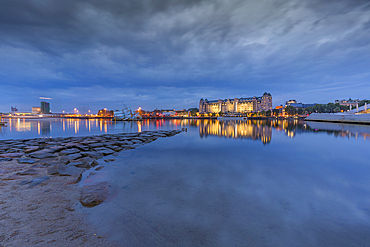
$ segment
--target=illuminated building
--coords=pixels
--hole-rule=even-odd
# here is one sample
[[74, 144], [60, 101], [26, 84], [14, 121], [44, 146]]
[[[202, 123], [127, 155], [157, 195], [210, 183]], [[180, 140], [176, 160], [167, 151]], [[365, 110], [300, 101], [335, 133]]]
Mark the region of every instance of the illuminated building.
[[360, 100], [359, 99], [351, 100], [353, 99], [346, 100], [342, 99], [344, 100], [335, 100], [335, 103], [339, 103], [340, 105], [349, 106], [357, 106], [360, 102]]
[[210, 101], [206, 99], [205, 100], [201, 99], [199, 103], [199, 113], [218, 113], [220, 112], [225, 113], [229, 112], [230, 113], [245, 113], [254, 112], [267, 111], [272, 110], [272, 98], [271, 94], [265, 92], [261, 97], [240, 98], [212, 100]]
[[39, 107], [32, 107], [32, 113], [40, 113], [41, 112], [41, 108]]
[[48, 102], [42, 101], [41, 104], [41, 113], [48, 114], [50, 113], [50, 104]]
[[289, 100], [288, 102], [287, 100], [285, 106], [291, 106], [297, 108], [303, 108], [312, 107], [316, 105], [316, 103], [310, 104], [305, 104], [301, 102], [298, 103], [296, 100]]
[[114, 112], [115, 111], [111, 110], [110, 111], [105, 108], [98, 111], [98, 116], [101, 117], [114, 117]]

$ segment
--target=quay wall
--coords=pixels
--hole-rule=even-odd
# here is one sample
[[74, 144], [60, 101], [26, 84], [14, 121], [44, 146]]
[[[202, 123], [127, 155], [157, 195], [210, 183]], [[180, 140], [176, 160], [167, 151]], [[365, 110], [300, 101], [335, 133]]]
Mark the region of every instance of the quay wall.
[[317, 121], [330, 122], [351, 123], [370, 124], [370, 114], [341, 114], [321, 113], [312, 113], [307, 118], [306, 116], [305, 121]]

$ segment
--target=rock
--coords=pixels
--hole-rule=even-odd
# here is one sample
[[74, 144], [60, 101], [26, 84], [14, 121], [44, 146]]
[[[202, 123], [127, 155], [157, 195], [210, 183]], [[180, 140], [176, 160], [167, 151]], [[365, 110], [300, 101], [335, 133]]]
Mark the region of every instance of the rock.
[[18, 163], [25, 164], [25, 163], [27, 164], [31, 164], [35, 163], [35, 160], [30, 158], [19, 158], [17, 159]]
[[73, 166], [81, 168], [86, 168], [88, 169], [92, 167], [88, 164], [81, 161], [76, 161], [68, 163], [68, 166]]
[[74, 153], [76, 154], [72, 154], [65, 156], [67, 157], [71, 160], [74, 160], [82, 157], [83, 156], [79, 153]]
[[42, 152], [38, 153], [34, 152], [36, 153], [32, 153], [30, 156], [30, 157], [39, 159], [52, 158], [58, 157], [58, 155], [46, 152]]
[[81, 158], [77, 160], [74, 161], [77, 162], [83, 162], [86, 166], [85, 168], [89, 167], [88, 168], [94, 167], [100, 164], [94, 159], [90, 157], [84, 157], [82, 158]]
[[79, 201], [80, 201], [83, 206], [88, 207], [93, 207], [98, 205], [105, 201], [108, 198], [109, 194], [109, 183], [105, 181], [104, 182], [100, 182], [92, 185], [84, 185], [82, 188]]
[[95, 159], [99, 159], [105, 156], [101, 153], [99, 152], [81, 152], [81, 155], [85, 157], [87, 157], [87, 156], [92, 158]]
[[104, 168], [104, 166], [98, 166], [100, 167], [96, 167], [95, 170], [98, 171]]
[[72, 148], [70, 149], [66, 149], [59, 152], [60, 155], [67, 155], [77, 153], [81, 152], [80, 151], [80, 150], [76, 148]]
[[115, 151], [112, 150], [108, 148], [102, 147], [100, 148], [95, 148], [95, 151], [99, 152], [105, 155], [109, 155], [114, 153]]
[[91, 171], [87, 177], [87, 178], [91, 178], [90, 177], [95, 175], [99, 173], [93, 171], [92, 173]]
[[121, 145], [133, 145], [133, 142], [126, 140], [127, 141], [123, 141], [122, 140]]
[[28, 146], [23, 149], [25, 149], [24, 153], [31, 153], [39, 150], [40, 148], [37, 146]]
[[59, 170], [58, 172], [59, 168], [59, 165], [55, 165], [51, 166], [49, 169], [48, 167], [47, 174], [52, 175], [59, 175]]
[[14, 159], [10, 158], [0, 158], [0, 162], [6, 161], [10, 161]]
[[86, 151], [90, 150], [90, 147], [83, 145], [77, 145], [77, 148], [82, 151]]
[[67, 156], [62, 156], [59, 161], [60, 163], [67, 164], [71, 162], [71, 160], [73, 160], [78, 159], [82, 157], [82, 155], [78, 153], [74, 153], [76, 154], [65, 155]]
[[59, 146], [54, 146], [50, 147], [50, 149], [56, 151], [54, 152], [59, 152], [66, 149], [66, 147], [58, 145]]
[[148, 138], [152, 138], [152, 135], [146, 134], [140, 134], [140, 137]]
[[99, 165], [99, 162], [95, 160], [90, 164], [92, 167], [98, 166], [96, 165]]
[[49, 180], [49, 176], [44, 176], [40, 177], [37, 177], [31, 180], [22, 181], [20, 184], [20, 185], [24, 185], [29, 184], [28, 188], [31, 188], [40, 184], [45, 181]]
[[115, 161], [117, 159], [106, 159], [103, 161], [108, 162]]
[[44, 149], [34, 152], [36, 153], [54, 153], [55, 151], [49, 148], [44, 148]]
[[167, 135], [158, 133], [154, 133], [153, 136], [156, 137], [167, 137]]
[[23, 153], [23, 150], [21, 149], [12, 148], [7, 150], [6, 149], [6, 153]]
[[97, 143], [97, 141], [91, 140], [85, 140], [79, 143], [82, 143], [80, 144], [86, 145], [94, 143]]
[[67, 176], [73, 176], [78, 177], [83, 174], [84, 169], [78, 168], [74, 166], [67, 165], [63, 165], [59, 164], [60, 165], [55, 165], [49, 168], [48, 167], [47, 173], [48, 175]]
[[46, 144], [50, 146], [53, 145], [59, 145], [59, 142], [56, 142], [49, 139], [46, 143], [48, 143]]
[[39, 164], [41, 163], [37, 163], [34, 165], [30, 167], [33, 168], [44, 168], [50, 166], [55, 164], [47, 163], [43, 163]]
[[67, 165], [66, 164], [70, 163], [71, 160], [70, 160], [68, 156], [63, 156], [59, 159], [59, 163], [63, 164]]
[[78, 146], [80, 144], [78, 143], [68, 143], [64, 146], [68, 148], [74, 148]]
[[30, 175], [38, 175], [38, 172], [35, 170], [31, 168], [32, 169], [29, 169], [25, 171], [22, 171], [15, 174], [17, 175], [23, 176]]
[[65, 147], [70, 148], [79, 149], [81, 151], [88, 151], [90, 148], [87, 146], [85, 146], [79, 143], [69, 143], [65, 145]]
[[101, 143], [92, 143], [94, 144], [89, 144], [89, 146], [93, 148], [102, 147], [105, 145]]
[[3, 154], [0, 154], [0, 157], [7, 158], [13, 158], [20, 157], [24, 155], [24, 153], [7, 153]]
[[2, 180], [17, 180], [23, 178], [21, 176], [14, 174], [5, 178], [2, 178]]
[[140, 144], [144, 141], [137, 139], [131, 139], [131, 142], [135, 144]]
[[115, 151], [118, 152], [122, 150], [123, 150], [123, 148], [119, 146], [106, 146], [106, 147]]
[[12, 146], [14, 148], [21, 149], [27, 146], [28, 145], [21, 144], [17, 144]]

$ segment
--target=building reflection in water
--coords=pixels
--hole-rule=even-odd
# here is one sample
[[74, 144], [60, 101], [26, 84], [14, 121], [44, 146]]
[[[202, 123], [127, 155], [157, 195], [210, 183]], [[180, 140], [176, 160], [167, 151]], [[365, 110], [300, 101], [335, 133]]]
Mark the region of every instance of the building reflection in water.
[[270, 143], [272, 138], [272, 122], [268, 121], [258, 120], [250, 120], [246, 121], [238, 120], [223, 121], [211, 120], [206, 120], [202, 121], [199, 121], [199, 134], [201, 138], [209, 136], [217, 136], [221, 137], [246, 139], [259, 140], [264, 144]]
[[370, 140], [370, 125], [348, 124], [331, 123], [323, 122], [306, 122], [306, 128], [310, 131], [317, 132], [317, 133], [321, 132], [325, 132], [328, 134], [332, 134], [336, 137], [353, 138], [357, 139], [359, 138], [363, 138], [365, 142], [366, 140]]
[[47, 138], [60, 135], [64, 132], [76, 135], [83, 134], [87, 132], [102, 133], [106, 133], [118, 128], [124, 132], [139, 132], [160, 129], [171, 129], [196, 128], [201, 138], [209, 136], [214, 136], [238, 139], [248, 139], [260, 141], [266, 145], [272, 141], [272, 131], [278, 131], [283, 133], [288, 137], [292, 138], [305, 133], [326, 133], [335, 137], [352, 138], [370, 140], [370, 125], [345, 124], [317, 122], [306, 122], [297, 119], [289, 120], [238, 120], [222, 121], [206, 119], [145, 119], [141, 121], [118, 122], [102, 119], [54, 119], [50, 120], [28, 119], [21, 118], [13, 119], [5, 119], [8, 123], [6, 127], [0, 127], [0, 134], [3, 136], [13, 132], [25, 134], [27, 132], [33, 132], [42, 137]]
[[339, 123], [317, 122], [306, 122], [298, 120], [276, 120], [272, 122], [272, 126], [275, 130], [279, 131], [283, 131], [288, 136], [292, 138], [298, 135], [305, 133], [325, 133], [334, 135], [335, 137], [350, 138], [362, 138], [365, 140], [370, 139], [370, 125], [346, 124]]
[[275, 130], [279, 131], [283, 131], [288, 137], [292, 138], [296, 136], [298, 134], [300, 134], [306, 131], [307, 132], [306, 126], [304, 122], [300, 120], [295, 119], [293, 120], [273, 120], [272, 122], [272, 126]]
[[51, 129], [51, 125], [49, 121], [40, 121], [39, 124], [40, 131], [39, 131], [42, 137], [50, 137]]

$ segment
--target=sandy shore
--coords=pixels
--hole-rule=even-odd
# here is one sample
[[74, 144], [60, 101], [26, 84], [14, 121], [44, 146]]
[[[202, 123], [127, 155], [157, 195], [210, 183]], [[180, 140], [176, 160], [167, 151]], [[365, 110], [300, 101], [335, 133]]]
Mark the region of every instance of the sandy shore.
[[[118, 246], [107, 240], [107, 236], [97, 234], [97, 230], [87, 222], [83, 214], [77, 210], [85, 199], [93, 206], [97, 205], [107, 198], [104, 194], [100, 195], [89, 194], [82, 199], [84, 187], [77, 186], [82, 173], [87, 170], [97, 170], [103, 168], [98, 164], [103, 155], [107, 155], [148, 143], [160, 137], [171, 136], [180, 132], [147, 132], [134, 134], [129, 134], [123, 139], [122, 135], [110, 135], [80, 138], [61, 138], [57, 140], [44, 140], [36, 139], [28, 140], [0, 141], [0, 247], [7, 246]], [[73, 148], [80, 151], [71, 154]], [[95, 144], [104, 143], [103, 147]], [[27, 143], [32, 143], [31, 148]]]
[[0, 192], [0, 246], [117, 246], [106, 241], [106, 236], [97, 235], [93, 227], [86, 222], [82, 214], [78, 213], [75, 209], [79, 204], [80, 188], [75, 184], [70, 184], [72, 178], [65, 176], [53, 176], [48, 180], [37, 186], [30, 188], [26, 185], [21, 185], [21, 182], [28, 179], [32, 179], [32, 176], [25, 176], [20, 180], [0, 181]]

